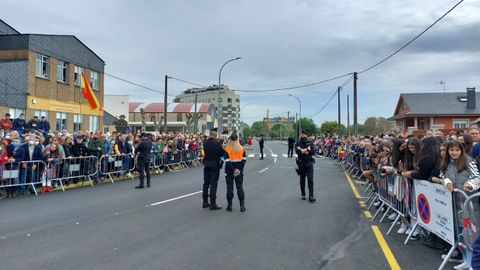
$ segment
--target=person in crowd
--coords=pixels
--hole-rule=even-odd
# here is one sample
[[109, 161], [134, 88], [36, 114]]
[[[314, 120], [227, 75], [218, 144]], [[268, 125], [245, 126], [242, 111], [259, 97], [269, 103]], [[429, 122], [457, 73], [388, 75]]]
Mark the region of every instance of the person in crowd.
[[64, 153], [65, 158], [68, 158], [73, 156], [73, 141], [71, 136], [64, 136], [62, 147], [63, 147]]
[[[22, 184], [19, 188], [20, 195], [22, 195], [26, 192], [27, 188], [25, 184], [37, 182], [38, 178], [38, 173], [41, 168], [39, 168], [40, 163], [37, 162], [42, 161], [44, 158], [41, 147], [39, 145], [35, 145], [35, 141], [34, 137], [29, 136], [25, 138], [25, 143], [21, 144], [17, 149], [14, 158], [16, 162], [20, 162], [21, 166], [19, 176], [19, 184]], [[32, 190], [35, 186], [29, 185], [30, 193], [36, 193]]]
[[308, 182], [309, 198], [309, 202], [314, 203], [316, 200], [314, 196], [314, 169], [313, 171], [314, 157], [316, 151], [311, 141], [308, 140], [308, 136], [305, 130], [300, 133], [300, 138], [297, 142], [295, 146], [295, 150], [298, 157], [297, 160], [298, 169], [298, 173], [300, 177], [300, 183], [301, 199], [306, 201], [305, 185], [305, 181], [307, 177]]
[[40, 130], [38, 128], [39, 123], [38, 116], [33, 116], [33, 118], [27, 122], [26, 127], [27, 130], [30, 131], [36, 131]]
[[141, 134], [141, 141], [137, 147], [135, 148], [135, 152], [137, 156], [137, 169], [139, 173], [139, 185], [134, 188], [138, 189], [142, 189], [145, 187], [144, 182], [145, 174], [147, 182], [146, 186], [149, 188], [151, 187], [151, 179], [149, 167], [151, 155], [152, 147], [152, 142], [148, 138], [146, 134]]
[[458, 140], [463, 143], [464, 149], [467, 154], [471, 156], [474, 143], [473, 138], [472, 136], [466, 133], [463, 133], [458, 136]]
[[118, 139], [115, 144], [113, 150], [115, 155], [119, 156], [123, 156], [123, 169], [128, 176], [129, 177], [131, 177], [130, 168], [130, 164], [132, 152], [132, 147], [128, 142], [125, 135], [121, 134], [119, 136], [118, 134]]
[[293, 157], [293, 152], [295, 141], [293, 137], [291, 136], [289, 136], [288, 139], [288, 152], [287, 154], [289, 158]]
[[0, 119], [0, 136], [2, 136], [7, 133], [12, 129], [12, 122], [10, 118], [12, 116], [8, 113], [6, 113], [4, 117]]
[[37, 125], [37, 130], [43, 134], [45, 137], [50, 131], [50, 124], [45, 116], [41, 116], [41, 118]]
[[25, 118], [23, 113], [21, 113], [18, 118], [14, 119], [13, 121], [13, 125], [12, 129], [16, 131], [21, 135], [23, 134], [25, 130], [26, 124]]
[[102, 143], [99, 139], [99, 135], [98, 134], [94, 134], [91, 141], [89, 142], [88, 143], [88, 149], [90, 153], [100, 159], [102, 157], [103, 153], [103, 141]]
[[263, 160], [264, 159], [264, 155], [263, 151], [264, 147], [264, 140], [265, 142], [263, 135], [261, 135], [259, 142], [260, 153], [261, 155], [260, 160]]
[[480, 129], [477, 127], [470, 127], [468, 130], [468, 134], [472, 137], [473, 143], [473, 144], [477, 144], [480, 140]]
[[64, 154], [60, 150], [60, 145], [56, 144], [52, 144], [47, 148], [45, 150], [44, 157], [47, 164], [46, 173], [46, 177], [42, 178], [42, 187], [41, 192], [43, 193], [48, 192], [52, 192], [52, 186], [51, 179], [56, 179], [61, 177], [60, 173], [62, 169], [62, 159], [65, 158]]
[[246, 163], [246, 156], [243, 147], [239, 144], [237, 135], [234, 132], [230, 137], [230, 138], [225, 149], [226, 154], [225, 165], [226, 182], [227, 188], [227, 192], [226, 196], [228, 204], [226, 210], [230, 212], [232, 211], [232, 202], [234, 195], [233, 188], [234, 190], [234, 181], [237, 191], [237, 195], [239, 200], [240, 206], [240, 212], [246, 212], [245, 203], [245, 195], [244, 191], [243, 186], [244, 167]]
[[217, 187], [221, 166], [221, 159], [226, 155], [221, 143], [217, 138], [217, 129], [210, 129], [210, 136], [204, 143], [205, 158], [204, 159], [204, 173], [203, 194], [202, 192], [203, 201], [202, 208], [208, 208], [211, 210], [220, 210], [221, 208], [216, 202]]
[[[476, 165], [476, 162], [470, 158], [466, 152], [462, 143], [458, 141], [454, 140], [447, 144], [446, 156], [441, 165], [440, 171], [441, 173], [440, 177], [435, 177], [431, 180], [436, 183], [441, 183], [450, 192], [454, 192], [455, 189], [462, 189], [470, 192], [478, 190], [480, 187], [480, 174]], [[463, 256], [463, 263], [455, 267], [455, 269], [470, 269], [472, 258], [472, 251], [462, 248], [460, 250]], [[461, 197], [454, 193], [455, 206], [459, 214], [463, 208], [463, 201]], [[457, 215], [457, 224], [462, 224], [464, 219], [461, 219], [461, 215]], [[459, 226], [459, 232], [463, 231], [463, 227]], [[459, 237], [464, 237], [461, 233]]]

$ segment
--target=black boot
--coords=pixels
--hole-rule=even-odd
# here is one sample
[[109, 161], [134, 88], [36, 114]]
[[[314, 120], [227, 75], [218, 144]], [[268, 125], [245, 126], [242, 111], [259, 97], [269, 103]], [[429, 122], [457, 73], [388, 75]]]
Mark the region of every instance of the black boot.
[[233, 208], [232, 210], [232, 200], [228, 200], [228, 205], [226, 209], [227, 211], [232, 212]]
[[202, 208], [204, 208], [205, 209], [210, 207], [210, 205], [208, 201], [208, 194], [204, 195], [206, 194], [203, 194], [203, 201]]
[[151, 183], [150, 179], [147, 179], [147, 188], [150, 188], [151, 187]]
[[240, 210], [241, 212], [245, 212], [246, 210], [244, 202], [244, 200], [241, 200], [240, 203]]
[[310, 195], [309, 197], [309, 201], [310, 203], [314, 203], [316, 200], [313, 195]]
[[137, 186], [135, 186], [135, 189], [143, 189], [144, 187], [145, 186], [141, 184]]
[[210, 207], [209, 209], [212, 210], [219, 210], [223, 208], [217, 205], [215, 200], [211, 200]]

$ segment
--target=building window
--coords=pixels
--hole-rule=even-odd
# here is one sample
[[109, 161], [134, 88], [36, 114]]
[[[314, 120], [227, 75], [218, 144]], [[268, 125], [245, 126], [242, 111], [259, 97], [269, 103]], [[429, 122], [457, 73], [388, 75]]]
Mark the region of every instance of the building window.
[[453, 119], [453, 128], [465, 128], [469, 127], [469, 120], [463, 119]]
[[238, 99], [236, 99], [236, 102], [239, 103], [241, 101]]
[[177, 114], [177, 122], [179, 122], [183, 121], [183, 119], [182, 114]]
[[89, 131], [94, 132], [98, 130], [99, 128], [99, 120], [98, 116], [90, 116], [89, 119], [90, 120], [89, 123]]
[[99, 90], [99, 76], [98, 72], [92, 71], [91, 70], [90, 77], [90, 84], [93, 90]]
[[43, 116], [47, 118], [48, 120], [48, 111], [42, 110], [37, 110], [35, 111], [34, 112], [34, 116], [37, 116], [39, 118], [43, 117]]
[[56, 113], [56, 130], [59, 131], [66, 130], [67, 128], [67, 113]]
[[219, 98], [218, 100], [221, 104], [222, 102], [222, 98]]
[[41, 54], [37, 54], [36, 57], [36, 76], [38, 77], [45, 78], [49, 78], [49, 57]]
[[85, 70], [81, 67], [77, 66], [75, 66], [75, 71], [74, 75], [75, 85], [80, 86], [81, 86], [81, 75], [84, 71]]
[[79, 114], [74, 114], [73, 117], [73, 132], [82, 131], [82, 129], [83, 115]]
[[232, 102], [232, 98], [227, 98], [227, 102], [230, 103]]
[[23, 113], [24, 115], [24, 110], [22, 109], [15, 108], [11, 108], [9, 109], [9, 113], [11, 117], [11, 119], [19, 118], [18, 117]]
[[68, 63], [60, 60], [57, 60], [57, 81], [63, 82], [66, 83], [68, 82], [68, 73], [69, 75], [68, 68]]

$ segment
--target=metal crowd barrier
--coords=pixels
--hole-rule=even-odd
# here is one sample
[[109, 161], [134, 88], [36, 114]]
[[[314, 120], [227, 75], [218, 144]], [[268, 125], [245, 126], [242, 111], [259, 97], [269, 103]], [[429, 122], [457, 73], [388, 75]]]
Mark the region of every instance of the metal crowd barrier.
[[41, 184], [42, 176], [44, 172], [46, 166], [45, 162], [41, 161], [24, 161], [26, 162], [21, 162], [5, 163], [0, 165], [1, 177], [0, 188], [5, 188], [8, 193], [14, 193], [19, 192], [24, 193], [30, 189], [38, 196], [35, 186]]
[[173, 168], [173, 166], [178, 165], [180, 165], [180, 167], [183, 163], [182, 159], [183, 157], [183, 152], [181, 151], [175, 151], [173, 152], [169, 152], [165, 153], [164, 165], [171, 171], [172, 171], [176, 168]]
[[149, 168], [152, 171], [159, 173], [161, 172], [161, 167], [163, 166], [164, 162], [164, 154], [160, 151], [152, 151], [150, 163]]
[[113, 176], [118, 176], [122, 175], [127, 174], [127, 176], [134, 180], [133, 176], [131, 173], [135, 168], [135, 159], [133, 154], [121, 154], [119, 155], [106, 155], [101, 157], [98, 165], [99, 167], [99, 171], [101, 175], [107, 175], [112, 183], [114, 183]]
[[58, 181], [63, 191], [65, 191], [64, 184], [65, 181], [74, 180], [83, 180], [88, 179], [88, 180], [93, 188], [93, 183], [92, 179], [98, 172], [98, 158], [94, 156], [87, 157], [70, 157], [62, 159], [52, 159], [48, 161], [44, 176], [46, 181]]
[[479, 230], [478, 226], [479, 226], [480, 203], [479, 198], [480, 200], [480, 193], [475, 193], [467, 198], [464, 203], [463, 208], [464, 209], [463, 214], [463, 230], [464, 244], [469, 250], [473, 250], [473, 246], [475, 242], [479, 236]]

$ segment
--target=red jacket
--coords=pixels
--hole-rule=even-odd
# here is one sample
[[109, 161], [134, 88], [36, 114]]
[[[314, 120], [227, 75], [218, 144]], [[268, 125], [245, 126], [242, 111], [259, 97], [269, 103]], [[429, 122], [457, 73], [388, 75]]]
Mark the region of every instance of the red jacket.
[[2, 118], [1, 120], [0, 118], [0, 129], [3, 130], [11, 130], [12, 128], [12, 123], [11, 119]]

